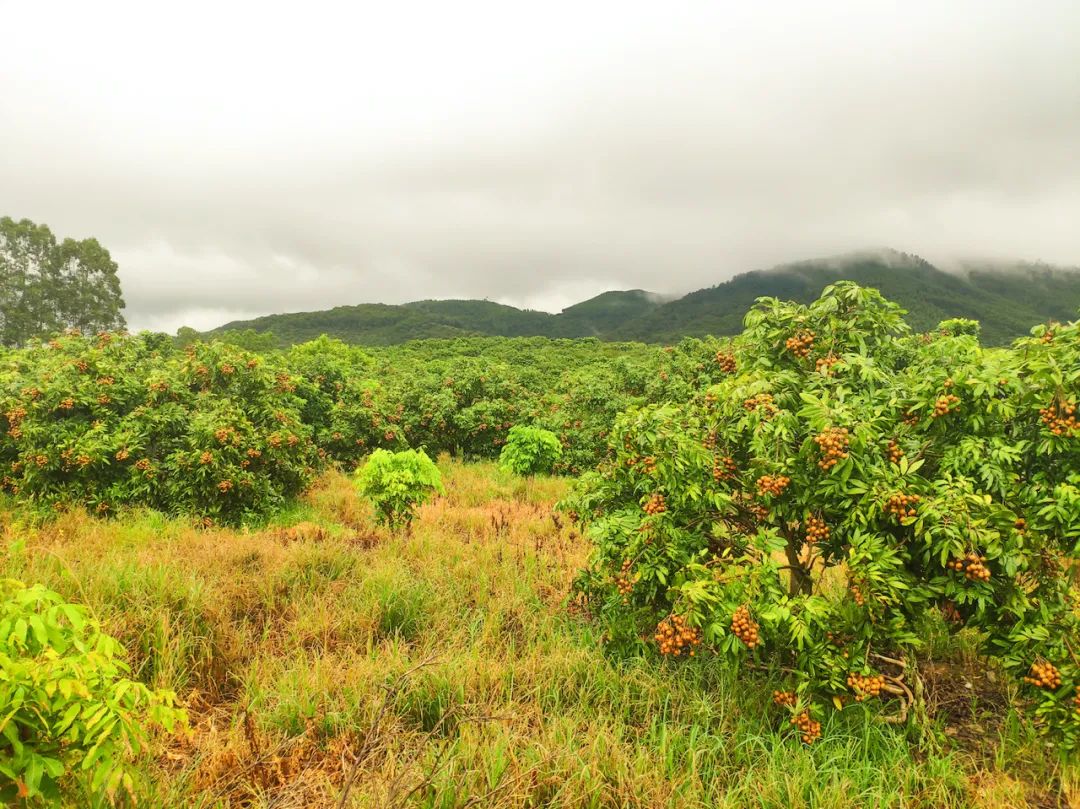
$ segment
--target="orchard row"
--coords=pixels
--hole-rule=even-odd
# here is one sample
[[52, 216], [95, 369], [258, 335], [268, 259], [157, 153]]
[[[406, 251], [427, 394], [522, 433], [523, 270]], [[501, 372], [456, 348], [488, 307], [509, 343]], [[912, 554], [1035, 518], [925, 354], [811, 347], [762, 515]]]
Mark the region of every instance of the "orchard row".
[[66, 334], [41, 345], [7, 352], [0, 376], [0, 482], [7, 492], [42, 507], [60, 510], [76, 505], [104, 515], [128, 505], [144, 505], [209, 521], [234, 523], [264, 517], [306, 487], [320, 468], [333, 463], [351, 469], [375, 449], [423, 448], [432, 457], [442, 452], [473, 458], [498, 458], [514, 426], [533, 425], [553, 432], [560, 444], [554, 471], [570, 475], [595, 466], [606, 450], [606, 437], [616, 414], [627, 407], [672, 397], [683, 398], [726, 373], [715, 342], [691, 340], [669, 350], [586, 341], [491, 338], [425, 342], [368, 352], [324, 337], [283, 352], [255, 354], [221, 342], [197, 343], [180, 350], [162, 335]]

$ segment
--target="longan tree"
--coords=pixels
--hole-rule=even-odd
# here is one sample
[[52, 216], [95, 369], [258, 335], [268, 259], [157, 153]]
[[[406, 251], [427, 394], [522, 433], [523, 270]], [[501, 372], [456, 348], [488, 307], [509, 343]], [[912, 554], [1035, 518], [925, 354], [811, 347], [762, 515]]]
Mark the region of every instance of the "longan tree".
[[592, 560], [577, 582], [615, 645], [653, 648], [668, 656], [703, 655], [775, 668], [791, 681], [774, 699], [807, 744], [818, 737], [823, 709], [876, 699], [889, 700], [882, 718], [904, 722], [915, 699], [919, 655], [932, 619], [975, 630], [983, 648], [1037, 700], [1037, 719], [1071, 751], [1080, 739], [1080, 669], [1072, 570], [1080, 541], [1080, 431], [1075, 412], [1080, 378], [1080, 336], [1076, 324], [1037, 330], [1010, 350], [983, 351], [972, 322], [951, 320], [929, 335], [909, 335], [899, 308], [871, 290], [840, 282], [808, 306], [762, 298], [746, 317], [746, 331], [715, 358], [724, 378], [683, 403], [655, 405], [627, 412], [614, 425], [611, 459], [583, 480], [563, 506], [585, 525], [595, 547]]

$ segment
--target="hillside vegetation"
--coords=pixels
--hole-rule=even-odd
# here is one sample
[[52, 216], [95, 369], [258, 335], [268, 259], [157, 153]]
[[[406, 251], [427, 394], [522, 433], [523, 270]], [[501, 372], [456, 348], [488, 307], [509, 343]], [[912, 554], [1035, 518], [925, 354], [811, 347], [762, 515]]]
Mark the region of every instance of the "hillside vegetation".
[[825, 286], [845, 278], [876, 289], [908, 311], [907, 320], [915, 330], [928, 330], [944, 319], [959, 317], [981, 321], [983, 343], [999, 346], [1027, 333], [1034, 323], [1072, 318], [1080, 304], [1080, 271], [1033, 264], [969, 263], [947, 272], [918, 257], [889, 250], [808, 261], [742, 274], [724, 283], [670, 301], [641, 290], [608, 292], [554, 314], [521, 309], [488, 301], [467, 300], [421, 301], [402, 305], [362, 304], [323, 311], [273, 315], [226, 324], [210, 334], [225, 335], [250, 329], [272, 333], [280, 346], [310, 340], [324, 333], [353, 344], [390, 345], [409, 340], [477, 335], [499, 336], [596, 337], [605, 340], [671, 344], [686, 336], [733, 335], [741, 331], [743, 316], [758, 297], [770, 296], [807, 303], [817, 298]]
[[257, 332], [271, 332], [282, 346], [313, 339], [324, 334], [349, 342], [366, 345], [393, 345], [409, 340], [480, 336], [520, 337], [539, 336], [555, 338], [604, 337], [627, 319], [642, 317], [660, 305], [658, 296], [639, 290], [606, 293], [571, 307], [558, 314], [522, 309], [485, 300], [424, 300], [401, 305], [365, 304], [338, 307], [325, 311], [270, 315], [247, 321], [232, 322], [213, 331], [210, 335], [226, 335], [251, 329]]

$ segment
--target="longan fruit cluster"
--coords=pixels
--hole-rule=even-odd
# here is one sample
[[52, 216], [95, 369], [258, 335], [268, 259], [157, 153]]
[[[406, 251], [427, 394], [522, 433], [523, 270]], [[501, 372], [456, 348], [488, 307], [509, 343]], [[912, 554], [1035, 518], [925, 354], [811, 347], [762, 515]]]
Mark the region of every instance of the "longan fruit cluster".
[[797, 698], [795, 693], [790, 691], [784, 691], [774, 690], [773, 695], [774, 704], [780, 707], [794, 707], [797, 702]]
[[813, 331], [807, 330], [802, 330], [797, 332], [791, 337], [787, 338], [785, 345], [786, 349], [801, 359], [808, 357], [813, 347], [816, 335]]
[[751, 617], [747, 605], [740, 605], [733, 614], [731, 628], [734, 634], [750, 649], [754, 648], [760, 643], [759, 632], [759, 625]]
[[5, 413], [7, 419], [12, 426], [18, 426], [27, 414], [26, 408], [22, 406], [16, 406]]
[[832, 367], [840, 361], [840, 358], [833, 355], [830, 355], [816, 360], [815, 365], [815, 371], [826, 376], [831, 375]]
[[743, 401], [743, 408], [751, 412], [760, 411], [763, 413], [765, 418], [769, 418], [776, 413], [778, 409], [771, 394], [765, 393], [761, 393]]
[[1040, 339], [1044, 344], [1048, 344], [1054, 341], [1055, 333], [1053, 330], [1047, 330]]
[[653, 456], [647, 456], [641, 459], [642, 469], [645, 474], [651, 475], [656, 472], [657, 459]]
[[890, 497], [885, 506], [885, 512], [893, 515], [899, 520], [916, 517], [916, 505], [921, 499], [919, 495], [915, 494], [897, 494]]
[[663, 494], [659, 493], [654, 493], [649, 499], [643, 507], [646, 514], [653, 515], [661, 514], [667, 511], [666, 501]]
[[866, 676], [855, 673], [850, 673], [847, 678], [847, 686], [856, 694], [855, 701], [861, 702], [868, 698], [878, 697], [885, 683], [883, 675], [876, 675]]
[[823, 457], [817, 464], [823, 470], [829, 470], [841, 460], [848, 457], [849, 437], [848, 428], [831, 428], [813, 438], [822, 451]]
[[820, 723], [811, 719], [808, 711], [792, 717], [790, 723], [799, 729], [803, 743], [807, 744], [811, 744], [821, 736], [821, 727]]
[[908, 426], [915, 426], [919, 423], [920, 419], [917, 413], [908, 411], [902, 415], [902, 423]]
[[851, 582], [848, 586], [853, 598], [858, 606], [861, 607], [865, 606], [865, 597], [860, 587], [857, 583]]
[[1075, 694], [1073, 698], [1074, 710], [1077, 714], [1080, 714], [1080, 685], [1078, 685], [1075, 690]]
[[1055, 436], [1062, 436], [1080, 430], [1080, 423], [1076, 416], [1076, 405], [1070, 402], [1053, 404], [1039, 411], [1043, 423]]
[[790, 483], [790, 478], [782, 475], [778, 476], [764, 475], [757, 480], [756, 483], [759, 496], [771, 495], [779, 497]]
[[734, 354], [729, 352], [718, 351], [715, 357], [716, 361], [719, 366], [721, 371], [728, 374], [734, 374], [737, 368], [737, 364]]
[[686, 651], [689, 656], [694, 656], [696, 647], [701, 643], [701, 631], [690, 626], [684, 617], [676, 615], [672, 615], [658, 623], [654, 638], [658, 644], [661, 654], [674, 657], [678, 656]]
[[807, 520], [806, 525], [806, 534], [805, 541], [809, 544], [814, 544], [820, 541], [827, 541], [830, 537], [830, 529], [823, 519], [811, 515]]
[[961, 400], [956, 396], [952, 394], [948, 394], [937, 398], [932, 415], [933, 418], [938, 418], [946, 415], [953, 411]]
[[618, 590], [619, 594], [625, 598], [632, 592], [634, 585], [633, 578], [631, 572], [632, 564], [632, 560], [626, 559], [622, 564], [619, 573], [614, 576], [614, 580]]
[[724, 480], [730, 479], [735, 476], [737, 469], [735, 462], [729, 455], [715, 459], [712, 472], [714, 481], [718, 482]]
[[890, 439], [888, 446], [888, 454], [890, 462], [894, 464], [899, 464], [900, 460], [904, 458], [905, 454], [896, 439]]
[[991, 577], [991, 572], [985, 565], [986, 557], [978, 555], [974, 553], [968, 553], [963, 559], [950, 561], [947, 565], [952, 570], [964, 573], [966, 578], [970, 581], [988, 581]]
[[1026, 519], [1022, 518], [1017, 518], [1014, 523], [1014, 526], [1017, 531], [1021, 532], [1025, 531], [1027, 527], [1027, 523]]
[[1052, 690], [1060, 687], [1062, 680], [1061, 675], [1057, 668], [1052, 664], [1048, 662], [1034, 662], [1030, 671], [1030, 676], [1025, 676], [1024, 681], [1036, 687]]

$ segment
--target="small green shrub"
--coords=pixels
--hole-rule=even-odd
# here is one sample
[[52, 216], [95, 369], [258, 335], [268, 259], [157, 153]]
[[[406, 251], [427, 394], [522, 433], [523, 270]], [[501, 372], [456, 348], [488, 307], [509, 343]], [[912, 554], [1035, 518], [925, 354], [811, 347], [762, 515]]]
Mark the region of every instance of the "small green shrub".
[[562, 455], [562, 446], [557, 436], [552, 432], [541, 428], [523, 425], [516, 425], [509, 431], [507, 442], [500, 455], [499, 466], [520, 475], [526, 475], [549, 472]]
[[14, 580], [0, 580], [0, 707], [0, 801], [10, 802], [17, 798], [42, 801], [58, 801], [60, 780], [67, 778], [85, 778], [90, 790], [113, 801], [120, 791], [134, 796], [134, 784], [128, 764], [129, 757], [146, 749], [149, 726], [160, 726], [169, 731], [187, 719], [175, 706], [172, 692], [152, 690], [123, 676], [129, 669], [119, 658], [124, 652], [118, 641], [102, 633], [81, 607], [63, 602], [62, 597], [40, 585], [28, 587]]
[[433, 461], [421, 450], [408, 450], [396, 452], [380, 449], [373, 453], [358, 475], [357, 482], [361, 494], [370, 500], [375, 508], [378, 522], [396, 530], [410, 525], [415, 514], [415, 509], [433, 495], [444, 491], [439, 470]]

